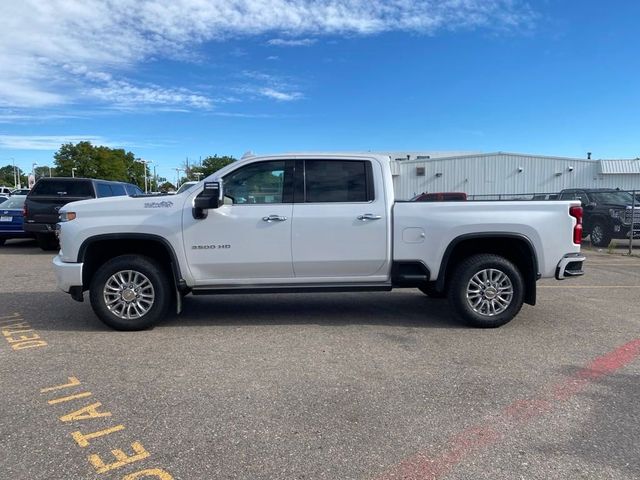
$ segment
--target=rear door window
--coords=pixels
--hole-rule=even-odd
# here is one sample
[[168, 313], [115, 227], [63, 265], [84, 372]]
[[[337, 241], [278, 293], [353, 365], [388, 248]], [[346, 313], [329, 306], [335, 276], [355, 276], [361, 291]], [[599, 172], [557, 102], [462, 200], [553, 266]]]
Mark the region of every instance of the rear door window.
[[113, 196], [123, 196], [127, 195], [127, 193], [123, 184], [110, 184], [111, 191]]
[[97, 190], [97, 196], [100, 198], [109, 197], [113, 196], [113, 194], [109, 184], [102, 183], [98, 183], [96, 184]]
[[339, 202], [345, 203], [356, 202], [367, 202], [374, 199], [371, 167], [371, 163], [364, 161], [316, 160], [305, 160], [305, 186], [304, 199], [305, 203], [316, 203]]

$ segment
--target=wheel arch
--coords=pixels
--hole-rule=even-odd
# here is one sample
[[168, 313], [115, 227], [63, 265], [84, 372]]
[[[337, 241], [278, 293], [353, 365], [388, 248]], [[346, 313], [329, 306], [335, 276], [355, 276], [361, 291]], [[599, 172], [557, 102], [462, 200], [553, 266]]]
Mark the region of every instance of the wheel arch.
[[176, 253], [172, 245], [164, 238], [158, 235], [148, 234], [125, 233], [123, 234], [106, 234], [90, 237], [83, 242], [78, 252], [77, 261], [83, 264], [83, 290], [87, 290], [94, 274], [100, 266], [110, 259], [121, 255], [132, 254], [138, 254], [157, 260], [173, 280], [176, 288], [180, 290], [186, 290], [186, 285], [182, 277]]
[[447, 247], [442, 259], [436, 283], [437, 290], [442, 292], [446, 290], [454, 269], [461, 261], [474, 254], [489, 253], [499, 255], [506, 258], [515, 264], [522, 273], [525, 287], [524, 298], [525, 304], [536, 305], [536, 283], [540, 276], [537, 256], [535, 248], [529, 238], [522, 234], [498, 232], [482, 232], [462, 235], [453, 239]]

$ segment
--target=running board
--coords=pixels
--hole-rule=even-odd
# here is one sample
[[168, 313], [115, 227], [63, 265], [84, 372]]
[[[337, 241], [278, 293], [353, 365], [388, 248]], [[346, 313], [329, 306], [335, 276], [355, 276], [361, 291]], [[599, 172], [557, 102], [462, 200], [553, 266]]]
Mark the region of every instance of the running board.
[[267, 285], [263, 286], [259, 285], [255, 285], [234, 287], [223, 286], [219, 287], [214, 286], [193, 288], [191, 294], [196, 295], [227, 294], [258, 294], [263, 293], [267, 294], [280, 293], [319, 293], [342, 292], [362, 292], [391, 291], [393, 287], [389, 284], [358, 284], [320, 285], [314, 284], [294, 285]]

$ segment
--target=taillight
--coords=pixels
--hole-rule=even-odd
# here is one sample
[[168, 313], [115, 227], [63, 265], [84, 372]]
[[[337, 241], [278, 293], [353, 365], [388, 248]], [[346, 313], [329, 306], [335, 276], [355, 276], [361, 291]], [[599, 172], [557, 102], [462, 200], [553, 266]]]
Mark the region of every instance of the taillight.
[[580, 245], [582, 241], [583, 227], [583, 211], [582, 207], [578, 206], [571, 206], [569, 212], [570, 216], [576, 218], [576, 224], [573, 231], [573, 243]]

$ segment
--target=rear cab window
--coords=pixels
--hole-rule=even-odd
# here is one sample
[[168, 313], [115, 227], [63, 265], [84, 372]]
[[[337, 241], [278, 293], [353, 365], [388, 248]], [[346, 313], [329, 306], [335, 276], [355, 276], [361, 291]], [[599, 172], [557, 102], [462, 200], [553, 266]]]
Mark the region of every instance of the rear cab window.
[[65, 196], [72, 197], [95, 197], [92, 186], [91, 181], [57, 180], [39, 180], [30, 192], [30, 196], [52, 196], [61, 197]]

